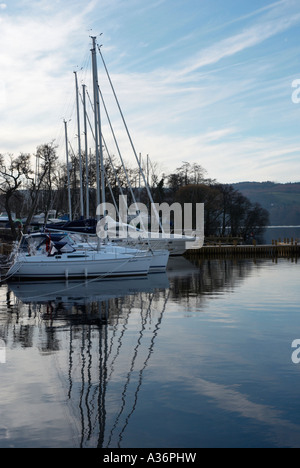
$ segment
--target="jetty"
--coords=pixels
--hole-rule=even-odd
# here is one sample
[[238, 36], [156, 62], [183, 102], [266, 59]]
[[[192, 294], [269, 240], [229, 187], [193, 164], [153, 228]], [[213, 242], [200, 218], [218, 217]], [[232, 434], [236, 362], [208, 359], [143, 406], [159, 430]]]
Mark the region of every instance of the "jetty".
[[298, 242], [288, 243], [282, 243], [274, 242], [269, 245], [257, 245], [255, 242], [251, 245], [225, 245], [221, 244], [217, 245], [204, 245], [200, 250], [190, 250], [186, 252], [186, 256], [191, 258], [194, 257], [215, 258], [228, 258], [232, 257], [247, 258], [298, 258], [300, 255], [300, 245]]

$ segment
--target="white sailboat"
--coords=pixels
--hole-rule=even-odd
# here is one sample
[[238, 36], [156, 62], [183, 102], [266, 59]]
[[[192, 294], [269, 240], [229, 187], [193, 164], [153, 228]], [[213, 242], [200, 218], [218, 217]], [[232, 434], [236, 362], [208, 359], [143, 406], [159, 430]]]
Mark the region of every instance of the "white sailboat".
[[[107, 236], [113, 243], [115, 245], [140, 249], [150, 248], [153, 252], [155, 256], [160, 256], [167, 259], [171, 256], [182, 256], [186, 251], [187, 243], [192, 243], [196, 241], [195, 237], [173, 233], [168, 234], [159, 232], [147, 231], [144, 225], [138, 228], [129, 224], [115, 221], [112, 217], [107, 216]], [[117, 235], [121, 232], [126, 233], [124, 237]]]
[[69, 237], [63, 235], [54, 240], [49, 234], [37, 233], [24, 236], [13, 254], [13, 262], [6, 275], [7, 279], [49, 279], [102, 278], [110, 278], [126, 276], [143, 276], [148, 274], [153, 258], [151, 252], [116, 248], [103, 245], [100, 250], [91, 248], [91, 246], [86, 244], [77, 244]]
[[[129, 243], [120, 244], [108, 242], [105, 246], [106, 252], [118, 253], [123, 254], [137, 256], [143, 252], [147, 252], [151, 256], [151, 260], [149, 269], [149, 273], [158, 273], [166, 271], [170, 252], [166, 249], [158, 248], [153, 250], [145, 249], [145, 243], [140, 242], [140, 245], [132, 245], [131, 247]], [[76, 250], [85, 249], [91, 249], [96, 250], [97, 246], [96, 242], [84, 242], [78, 241], [76, 244]]]
[[[96, 252], [98, 248], [98, 243], [92, 238], [78, 234], [74, 234], [62, 232], [52, 233], [46, 233], [38, 232], [23, 236], [21, 243], [17, 245], [12, 254], [11, 259], [19, 251], [23, 251], [23, 256], [28, 253], [32, 256], [39, 254], [47, 254], [49, 249], [49, 245], [52, 241], [54, 254], [55, 242], [64, 243], [62, 250], [61, 248], [62, 253], [72, 253], [73, 251], [80, 252], [92, 251]], [[151, 259], [149, 269], [149, 273], [158, 273], [165, 272], [169, 258], [169, 251], [164, 249], [158, 249], [154, 251], [149, 251], [144, 244], [138, 248], [130, 247], [128, 244], [120, 245], [109, 242], [101, 247], [101, 252], [110, 253], [115, 256], [120, 255], [122, 259], [125, 256], [139, 257], [148, 254]]]
[[62, 253], [58, 251], [56, 255], [47, 255], [40, 253], [34, 255], [18, 253], [13, 264], [7, 273], [7, 279], [62, 279], [93, 278], [107, 278], [127, 276], [139, 276], [148, 275], [152, 258], [151, 254], [141, 252], [140, 256], [127, 254], [121, 254], [119, 251], [115, 253], [104, 250], [98, 251], [94, 251], [88, 250], [84, 251], [76, 251], [69, 253]]

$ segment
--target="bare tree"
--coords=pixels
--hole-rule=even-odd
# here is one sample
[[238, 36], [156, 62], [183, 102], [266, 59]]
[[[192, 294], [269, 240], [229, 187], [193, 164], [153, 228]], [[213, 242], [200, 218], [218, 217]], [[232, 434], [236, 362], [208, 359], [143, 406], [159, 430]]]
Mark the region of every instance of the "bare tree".
[[29, 226], [36, 211], [38, 205], [40, 193], [43, 188], [46, 188], [47, 195], [48, 199], [46, 205], [47, 212], [50, 208], [51, 200], [52, 183], [54, 176], [54, 168], [57, 161], [56, 149], [53, 145], [53, 142], [48, 144], [40, 145], [37, 149], [36, 157], [40, 162], [38, 173], [33, 176], [33, 172], [29, 171], [27, 175], [28, 187], [30, 197], [31, 201], [31, 205], [27, 215], [27, 217], [24, 228], [25, 230]]
[[32, 159], [30, 154], [21, 153], [17, 158], [12, 155], [5, 156], [0, 154], [0, 190], [4, 197], [5, 209], [7, 213], [13, 237], [17, 238], [18, 235], [15, 223], [12, 216], [12, 212], [11, 203], [14, 196], [18, 195], [22, 186], [28, 192], [30, 200], [24, 229], [28, 227], [37, 208], [39, 199], [40, 192], [46, 179], [48, 184], [52, 184], [53, 171], [54, 165], [57, 159], [55, 148], [52, 143], [38, 146], [36, 156], [40, 159], [40, 164], [38, 174], [34, 174], [32, 167]]
[[12, 217], [11, 202], [13, 196], [15, 195], [22, 184], [31, 174], [30, 155], [21, 153], [17, 158], [14, 158], [13, 155], [9, 155], [6, 159], [3, 155], [0, 155], [0, 178], [1, 176], [0, 189], [4, 196], [6, 213], [7, 213], [13, 237], [17, 239], [17, 232], [16, 227], [14, 221]]

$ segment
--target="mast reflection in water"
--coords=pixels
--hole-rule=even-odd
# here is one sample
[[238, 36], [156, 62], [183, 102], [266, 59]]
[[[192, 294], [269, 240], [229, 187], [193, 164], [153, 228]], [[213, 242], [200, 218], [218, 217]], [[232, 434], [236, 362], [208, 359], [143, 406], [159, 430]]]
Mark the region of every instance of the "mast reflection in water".
[[[15, 312], [17, 325], [20, 316], [28, 308], [28, 318], [26, 326], [21, 325], [18, 333], [14, 326], [14, 339], [25, 348], [37, 345], [33, 341], [34, 329], [41, 319], [44, 326], [41, 352], [46, 353], [53, 353], [65, 347], [68, 341], [68, 362], [64, 362], [66, 354], [56, 356], [56, 366], [67, 395], [67, 403], [80, 433], [79, 447], [120, 447], [124, 433], [136, 408], [145, 370], [151, 358], [169, 295], [169, 283], [166, 274], [156, 274], [145, 278], [105, 281], [74, 282], [28, 283], [11, 283], [7, 295], [8, 310]], [[17, 299], [16, 305], [12, 306], [11, 291]]]

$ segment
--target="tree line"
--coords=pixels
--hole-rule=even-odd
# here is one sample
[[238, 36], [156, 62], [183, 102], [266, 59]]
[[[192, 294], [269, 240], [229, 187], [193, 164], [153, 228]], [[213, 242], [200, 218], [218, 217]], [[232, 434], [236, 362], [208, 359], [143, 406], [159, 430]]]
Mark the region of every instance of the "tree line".
[[[268, 224], [269, 216], [268, 211], [262, 208], [260, 204], [251, 202], [231, 185], [221, 184], [207, 177], [205, 169], [200, 164], [185, 162], [170, 174], [160, 173], [157, 164], [151, 164], [151, 170], [146, 175], [154, 202], [161, 204], [165, 202], [171, 205], [175, 203], [205, 203], [205, 236], [239, 236], [246, 240], [259, 235]], [[17, 224], [13, 218], [13, 212], [18, 219], [25, 219], [23, 228], [25, 232], [36, 213], [43, 212], [46, 216], [52, 208], [60, 215], [68, 213], [68, 177], [66, 164], [60, 162], [57, 153], [57, 148], [53, 142], [39, 146], [34, 155], [22, 153], [18, 156], [8, 155], [0, 155], [0, 187], [2, 210], [6, 211], [14, 238], [18, 235]], [[117, 158], [106, 155], [105, 162], [106, 190], [106, 200], [112, 203], [114, 197], [117, 201], [120, 193], [127, 195], [129, 204], [133, 203], [133, 198], [147, 205], [149, 200], [138, 168], [132, 168], [130, 164], [118, 161]], [[73, 218], [80, 218], [80, 177], [78, 157], [74, 153], [70, 158], [69, 171]], [[90, 216], [94, 217], [96, 212], [96, 165], [95, 156], [91, 153], [88, 157], [89, 196]], [[86, 180], [85, 158], [82, 158], [82, 182]]]

